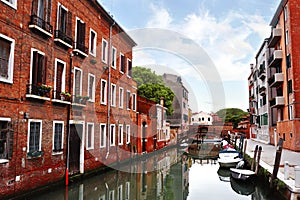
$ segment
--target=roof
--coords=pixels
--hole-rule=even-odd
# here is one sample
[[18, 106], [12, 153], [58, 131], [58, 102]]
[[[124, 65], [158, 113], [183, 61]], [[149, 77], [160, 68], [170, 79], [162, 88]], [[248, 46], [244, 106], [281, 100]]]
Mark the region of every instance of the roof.
[[281, 0], [281, 1], [278, 7], [277, 8], [277, 9], [270, 23], [270, 26], [274, 26], [272, 27], [276, 26], [276, 25], [278, 21], [278, 19], [282, 11], [288, 0]]

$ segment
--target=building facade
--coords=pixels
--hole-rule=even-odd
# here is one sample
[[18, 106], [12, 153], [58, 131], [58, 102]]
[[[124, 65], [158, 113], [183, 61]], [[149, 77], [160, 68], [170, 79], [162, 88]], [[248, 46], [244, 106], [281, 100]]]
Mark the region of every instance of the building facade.
[[0, 7], [1, 11], [0, 18], [0, 122], [0, 195], [8, 195], [31, 189], [60, 180], [69, 175], [87, 172], [108, 164], [129, 158], [137, 139], [137, 92], [136, 83], [131, 79], [132, 57], [132, 49], [136, 44], [103, 8], [96, 0], [69, 1], [47, 0], [42, 1], [38, 0], [19, 1], [15, 0], [0, 0]]
[[207, 113], [200, 111], [202, 112], [194, 113], [193, 113], [191, 117], [191, 121], [190, 125], [212, 125], [213, 121], [213, 117], [208, 113]]

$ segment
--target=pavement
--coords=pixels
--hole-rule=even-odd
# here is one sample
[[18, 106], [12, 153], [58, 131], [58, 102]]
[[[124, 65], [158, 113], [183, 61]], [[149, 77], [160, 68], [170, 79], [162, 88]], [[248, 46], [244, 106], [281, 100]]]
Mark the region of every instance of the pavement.
[[[282, 150], [282, 151], [280, 163], [280, 167], [278, 173], [277, 178], [284, 182], [288, 187], [291, 192], [296, 193], [300, 193], [300, 187], [295, 187], [295, 166], [300, 166], [300, 152], [296, 152], [285, 149]], [[262, 148], [261, 158], [260, 162], [260, 166], [272, 173], [275, 161], [276, 151], [276, 146], [275, 146], [258, 141], [254, 139], [247, 139], [246, 155], [247, 153], [252, 159], [254, 156], [254, 152], [256, 145], [261, 146]], [[286, 167], [287, 173], [288, 174], [285, 178], [284, 173], [284, 166], [285, 162], [288, 162], [288, 167]]]

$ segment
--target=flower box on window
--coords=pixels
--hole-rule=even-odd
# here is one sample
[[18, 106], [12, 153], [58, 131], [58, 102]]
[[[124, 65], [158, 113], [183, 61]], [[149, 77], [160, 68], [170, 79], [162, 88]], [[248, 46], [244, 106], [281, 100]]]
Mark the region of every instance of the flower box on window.
[[60, 96], [62, 101], [70, 101], [71, 94], [67, 92], [61, 92]]
[[32, 152], [28, 152], [27, 155], [28, 158], [36, 158], [40, 157], [44, 155], [44, 152], [42, 151], [30, 151]]

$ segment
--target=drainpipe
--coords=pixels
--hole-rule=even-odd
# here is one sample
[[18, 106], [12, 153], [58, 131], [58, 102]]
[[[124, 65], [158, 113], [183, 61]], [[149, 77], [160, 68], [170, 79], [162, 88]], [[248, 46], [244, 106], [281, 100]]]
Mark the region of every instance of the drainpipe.
[[[68, 179], [69, 171], [69, 157], [70, 151], [69, 147], [70, 137], [70, 125], [71, 105], [69, 104], [68, 103], [67, 118], [66, 130], [67, 134], [67, 155], [66, 162], [65, 181], [66, 186], [68, 186], [68, 185], [69, 177]], [[70, 55], [70, 59], [69, 64], [70, 62], [69, 79], [69, 93], [71, 93], [72, 83], [72, 72], [73, 58], [73, 54], [71, 51]]]
[[[109, 155], [110, 147], [110, 130], [111, 132], [110, 126], [110, 122], [111, 104], [111, 85], [110, 87], [111, 83], [111, 57], [112, 39], [112, 29], [115, 24], [115, 22], [114, 20], [110, 27], [109, 34], [109, 39], [108, 56], [108, 71], [107, 96], [107, 104], [108, 102], [107, 110], [108, 108], [107, 115], [107, 142], [106, 149], [107, 151], [105, 159], [107, 159]], [[116, 126], [115, 129], [116, 131]]]

